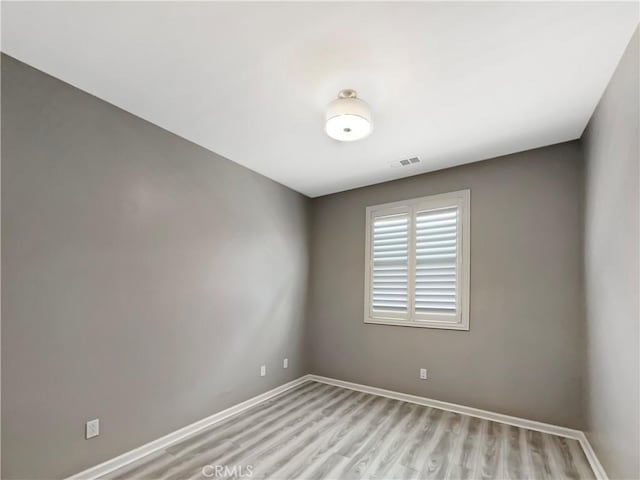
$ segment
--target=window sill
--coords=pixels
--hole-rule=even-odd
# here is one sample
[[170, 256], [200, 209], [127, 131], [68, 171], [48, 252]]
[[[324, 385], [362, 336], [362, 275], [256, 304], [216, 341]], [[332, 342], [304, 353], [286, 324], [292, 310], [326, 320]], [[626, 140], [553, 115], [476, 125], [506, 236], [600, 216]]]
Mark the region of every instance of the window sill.
[[365, 318], [364, 323], [372, 324], [409, 327], [420, 328], [441, 329], [450, 330], [469, 331], [469, 325], [462, 323], [448, 323], [440, 322], [418, 321], [409, 321], [392, 319], [378, 318], [369, 318]]

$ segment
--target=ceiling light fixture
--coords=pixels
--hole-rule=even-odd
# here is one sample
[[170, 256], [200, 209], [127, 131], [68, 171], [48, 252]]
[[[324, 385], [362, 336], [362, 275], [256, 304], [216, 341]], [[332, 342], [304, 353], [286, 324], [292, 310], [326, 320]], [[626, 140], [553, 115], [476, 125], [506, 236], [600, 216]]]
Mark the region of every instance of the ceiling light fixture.
[[339, 92], [338, 98], [329, 104], [327, 109], [325, 131], [332, 138], [341, 141], [353, 141], [361, 139], [369, 135], [372, 129], [371, 114], [370, 109], [367, 103], [357, 97], [356, 91], [351, 89], [346, 89]]

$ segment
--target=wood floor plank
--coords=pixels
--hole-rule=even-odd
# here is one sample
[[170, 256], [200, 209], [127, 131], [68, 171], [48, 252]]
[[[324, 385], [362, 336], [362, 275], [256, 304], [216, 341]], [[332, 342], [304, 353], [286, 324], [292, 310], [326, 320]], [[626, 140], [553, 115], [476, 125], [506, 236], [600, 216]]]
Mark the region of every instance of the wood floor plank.
[[468, 421], [466, 434], [461, 449], [458, 462], [459, 466], [458, 473], [458, 477], [455, 477], [455, 470], [452, 469], [449, 475], [450, 478], [458, 478], [462, 480], [468, 480], [477, 478], [474, 467], [476, 460], [480, 454], [480, 438], [482, 434], [482, 420], [476, 417], [469, 417]]
[[[315, 399], [312, 403], [306, 404], [293, 415], [279, 419], [277, 423], [272, 423], [267, 431], [262, 431], [257, 435], [251, 435], [250, 439], [246, 437], [239, 438], [241, 448], [225, 452], [223, 456], [210, 457], [204, 454], [204, 458], [209, 458], [209, 463], [252, 466], [256, 472], [260, 466], [251, 462], [251, 457], [259, 456], [265, 451], [273, 451], [277, 446], [278, 442], [283, 443], [290, 438], [294, 438], [307, 428], [312, 428], [319, 419], [319, 415], [314, 412], [322, 406], [326, 407], [340, 402], [342, 398], [347, 396], [350, 392], [343, 389], [336, 388]], [[167, 480], [181, 480], [198, 476], [199, 469], [197, 463], [192, 462]]]
[[280, 471], [290, 463], [301, 457], [303, 450], [310, 445], [312, 449], [333, 426], [331, 420], [334, 415], [339, 416], [349, 408], [351, 399], [357, 396], [357, 392], [348, 391], [348, 393], [337, 402], [330, 404], [324, 408], [310, 420], [294, 432], [268, 448], [247, 457], [247, 461], [254, 465], [259, 465], [259, 470], [254, 478], [273, 478], [277, 475], [281, 475]]
[[373, 415], [369, 415], [353, 424], [348, 436], [343, 443], [338, 449], [338, 453], [349, 458], [353, 458], [361, 449], [367, 438], [375, 434], [377, 430], [389, 415], [393, 414], [399, 403], [386, 398], [379, 400], [382, 404], [380, 408], [376, 410]]
[[[344, 458], [350, 458], [350, 453], [362, 442], [362, 438], [370, 428], [371, 424], [381, 417], [381, 413], [393, 403], [388, 399], [371, 395], [368, 395], [368, 400], [364, 403], [365, 408], [360, 408], [352, 413], [345, 421], [336, 436], [334, 434], [334, 441], [329, 455], [335, 453]], [[322, 468], [317, 465], [312, 464], [310, 468], [302, 472], [302, 478], [317, 476], [317, 470]]]
[[375, 397], [365, 394], [360, 394], [352, 401], [351, 405], [337, 416], [330, 419], [331, 423], [331, 428], [317, 441], [311, 442], [301, 451], [296, 456], [289, 469], [282, 472], [283, 478], [306, 478], [312, 475], [307, 470], [324, 464], [331, 457], [336, 445], [351, 431], [351, 426], [361, 413], [367, 410], [373, 404]]
[[542, 435], [543, 447], [546, 452], [548, 461], [552, 474], [553, 478], [572, 478], [566, 475], [568, 473], [563, 464], [562, 454], [559, 449], [557, 444], [553, 441], [553, 437], [550, 435]]
[[426, 408], [416, 405], [406, 404], [408, 408], [404, 413], [403, 418], [387, 432], [377, 448], [377, 454], [371, 458], [369, 465], [362, 473], [362, 478], [375, 477], [383, 477], [393, 466], [399, 460], [402, 448], [406, 443], [411, 435], [420, 424], [420, 418], [426, 414]]
[[523, 429], [518, 429], [519, 433], [518, 437], [518, 450], [521, 458], [522, 472], [522, 478], [526, 480], [527, 479], [533, 479], [535, 478], [532, 464], [530, 454], [528, 450], [527, 439], [527, 430]]
[[506, 473], [506, 477], [512, 480], [519, 480], [525, 478], [524, 475], [521, 455], [519, 450], [520, 446], [520, 441], [519, 434], [521, 429], [517, 427], [508, 425], [503, 425], [504, 443], [503, 454], [503, 458], [506, 463], [505, 467]]
[[388, 476], [382, 477], [376, 477], [380, 480], [385, 480], [389, 479], [394, 480], [419, 480], [419, 472], [409, 467], [404, 466], [399, 462], [395, 463], [390, 471]]
[[[354, 392], [354, 396], [351, 401], [348, 407], [334, 416], [328, 417], [329, 422], [329, 428], [320, 436], [312, 441], [306, 440], [306, 446], [291, 456], [290, 462], [277, 472], [278, 478], [303, 478], [304, 473], [308, 468], [319, 465], [324, 465], [332, 455], [333, 448], [350, 430], [349, 416], [373, 402], [373, 397], [362, 393]], [[323, 414], [328, 413], [323, 410]]]
[[303, 388], [291, 395], [277, 397], [271, 400], [266, 408], [254, 408], [234, 418], [226, 420], [190, 438], [168, 448], [169, 452], [175, 455], [179, 455], [187, 451], [197, 452], [196, 446], [202, 446], [206, 448], [209, 443], [229, 440], [233, 441], [233, 436], [242, 433], [246, 433], [250, 426], [263, 426], [279, 418], [287, 415], [315, 397], [336, 388], [322, 388], [310, 383], [309, 388]]
[[340, 394], [336, 399], [329, 395], [322, 403], [323, 409], [300, 416], [296, 422], [283, 432], [281, 431], [267, 442], [255, 443], [239, 452], [244, 462], [256, 466], [256, 478], [265, 477], [272, 462], [276, 462], [280, 454], [293, 455], [300, 447], [307, 435], [314, 437], [318, 436], [323, 430], [323, 426], [331, 415], [327, 416], [327, 412], [334, 413], [350, 407], [348, 399], [355, 395], [353, 391], [340, 389]]
[[307, 480], [339, 479], [340, 478], [338, 473], [348, 461], [349, 459], [337, 453], [329, 455], [328, 459], [320, 465], [320, 467], [305, 477], [299, 477]]
[[464, 475], [465, 466], [464, 465], [464, 454], [465, 444], [469, 437], [469, 430], [471, 417], [465, 416], [459, 416], [460, 420], [453, 432], [453, 437], [451, 440], [451, 446], [445, 453], [447, 457], [445, 473], [440, 477], [449, 480], [460, 480]]
[[[578, 441], [477, 418], [315, 382], [307, 382], [210, 427], [163, 450], [154, 453], [106, 476], [100, 480], [245, 480], [249, 471], [251, 480], [319, 480], [323, 479], [360, 480], [364, 479], [449, 480], [506, 479], [595, 480], [595, 476]], [[213, 472], [215, 467], [228, 470]], [[208, 466], [208, 476], [201, 469]]]
[[413, 410], [412, 405], [402, 402], [391, 402], [392, 411], [382, 413], [377, 422], [371, 424], [372, 430], [364, 431], [362, 437], [363, 443], [351, 454], [349, 463], [345, 467], [340, 478], [353, 480], [362, 478], [367, 468], [374, 464], [375, 460], [381, 452], [381, 447], [384, 440], [392, 434], [393, 430], [402, 426], [404, 420]]
[[[271, 410], [267, 416], [261, 415], [256, 418], [260, 420], [254, 424], [250, 421], [243, 430], [232, 424], [220, 427], [215, 426], [212, 430], [219, 434], [217, 442], [208, 441], [204, 443], [200, 442], [196, 445], [178, 455], [174, 455], [175, 459], [171, 465], [160, 468], [156, 473], [157, 477], [166, 480], [181, 480], [200, 471], [203, 466], [213, 464], [232, 463], [239, 455], [236, 446], [239, 442], [252, 441], [251, 446], [241, 446], [241, 451], [250, 451], [254, 445], [259, 445], [276, 432], [280, 432], [294, 425], [328, 399], [342, 394], [342, 389], [334, 388], [316, 390], [316, 396], [296, 402], [295, 407], [290, 407], [282, 411], [278, 408]], [[231, 430], [227, 433], [227, 429]]]
[[529, 430], [527, 433], [527, 446], [532, 461], [533, 471], [533, 477], [541, 480], [552, 479], [550, 466], [548, 463], [547, 456], [544, 450], [542, 442], [542, 434], [538, 432]]
[[[252, 423], [258, 427], [270, 411], [285, 407], [294, 409], [298, 403], [306, 401], [309, 396], [325, 390], [322, 385], [315, 382], [307, 382], [291, 390], [266, 401], [244, 412], [239, 416], [235, 416], [217, 424], [212, 428], [206, 429], [166, 449], [166, 452], [175, 455], [170, 457], [164, 456], [162, 461], [158, 461], [151, 455], [136, 463], [136, 471], [145, 470], [145, 473], [155, 478], [183, 463], [188, 459], [204, 451], [210, 450], [212, 441], [217, 448], [229, 448], [229, 443], [226, 439], [210, 438], [221, 432], [230, 433], [224, 428], [230, 426], [242, 430], [245, 424]], [[121, 469], [116, 479], [120, 480], [133, 477], [129, 470], [134, 467], [130, 465]]]
[[418, 456], [424, 447], [434, 436], [440, 424], [445, 412], [442, 410], [426, 407], [427, 411], [427, 415], [423, 420], [422, 428], [418, 429], [412, 436], [411, 440], [405, 452], [400, 461], [404, 466], [416, 471], [420, 471], [421, 465], [419, 463]]
[[437, 431], [432, 440], [425, 448], [427, 454], [420, 471], [420, 477], [424, 479], [439, 479], [444, 478], [446, 472], [450, 461], [448, 454], [451, 449], [454, 445], [455, 431], [461, 421], [462, 416], [451, 412], [445, 412], [441, 421], [441, 426]]

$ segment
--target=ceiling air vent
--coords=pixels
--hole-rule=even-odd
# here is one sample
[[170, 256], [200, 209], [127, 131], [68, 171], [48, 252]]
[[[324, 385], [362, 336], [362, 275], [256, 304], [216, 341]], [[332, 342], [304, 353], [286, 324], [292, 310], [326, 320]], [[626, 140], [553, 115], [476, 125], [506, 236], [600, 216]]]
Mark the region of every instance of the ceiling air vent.
[[390, 162], [390, 166], [393, 168], [400, 167], [407, 167], [421, 162], [421, 160], [417, 157], [412, 157], [407, 159], [403, 159], [399, 161]]

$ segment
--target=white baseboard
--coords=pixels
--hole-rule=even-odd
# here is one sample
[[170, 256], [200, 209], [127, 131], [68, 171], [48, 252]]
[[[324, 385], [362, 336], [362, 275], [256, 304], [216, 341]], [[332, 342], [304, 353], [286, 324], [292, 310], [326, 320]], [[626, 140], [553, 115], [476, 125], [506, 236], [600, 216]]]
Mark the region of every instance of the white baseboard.
[[367, 393], [440, 409], [502, 423], [572, 439], [578, 440], [598, 480], [609, 480], [586, 436], [582, 431], [498, 413], [418, 396], [355, 383], [311, 374], [306, 377], [311, 380]]
[[462, 414], [507, 424], [573, 439], [579, 440], [581, 431], [577, 430], [511, 416], [497, 413], [475, 408], [403, 393], [383, 389], [315, 375], [309, 375], [310, 379], [316, 381], [363, 392], [417, 404], [436, 408]]
[[114, 458], [69, 477], [65, 480], [93, 480], [136, 461], [147, 455], [168, 447], [173, 444], [219, 422], [267, 400], [308, 380], [308, 374], [250, 399], [235, 405], [164, 436]]
[[580, 431], [580, 436], [579, 440], [586, 457], [588, 461], [598, 480], [608, 480], [608, 477], [602, 465], [596, 455], [585, 433]]
[[112, 459], [67, 478], [66, 480], [93, 480], [138, 460], [147, 455], [154, 453], [219, 422], [243, 411], [309, 380], [426, 406], [503, 423], [519, 427], [578, 440], [598, 480], [608, 480], [606, 473], [601, 465], [584, 432], [568, 428], [497, 413], [475, 408], [360, 384], [316, 375], [308, 374], [252, 398], [171, 433]]

